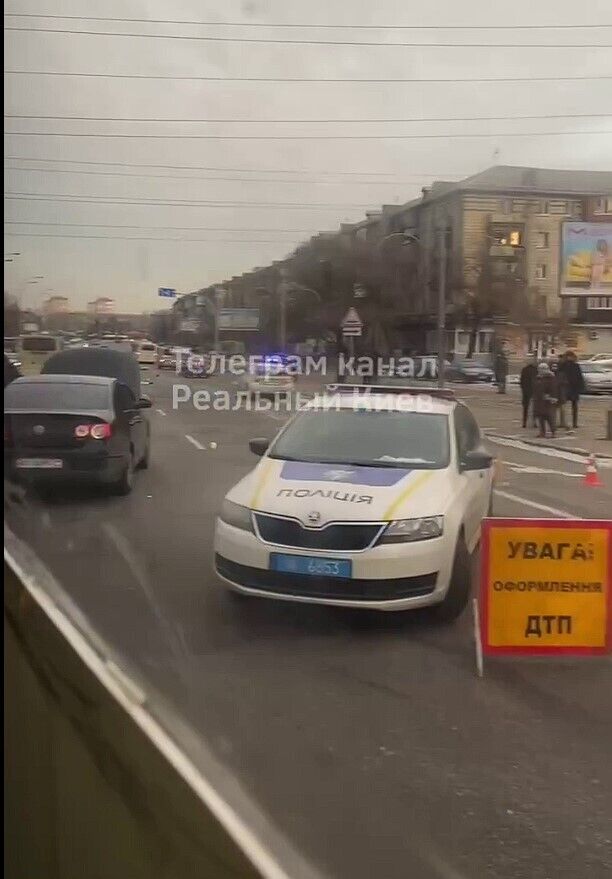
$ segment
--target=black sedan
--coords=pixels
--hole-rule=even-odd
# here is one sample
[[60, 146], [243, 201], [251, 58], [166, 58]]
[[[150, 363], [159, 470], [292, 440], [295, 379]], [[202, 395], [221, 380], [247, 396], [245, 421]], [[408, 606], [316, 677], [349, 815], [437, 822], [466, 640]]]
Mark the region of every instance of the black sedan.
[[449, 381], [468, 382], [493, 382], [495, 378], [493, 370], [486, 365], [473, 360], [464, 360], [447, 363], [445, 370], [445, 376]]
[[136, 398], [129, 387], [114, 378], [98, 376], [60, 375], [40, 375], [15, 379], [5, 390], [4, 434], [5, 438], [5, 475], [17, 482], [27, 482], [43, 489], [60, 484], [75, 483], [111, 486], [120, 495], [131, 491], [135, 468], [148, 466], [150, 447], [150, 427], [141, 410], [151, 407], [151, 401], [146, 397]]

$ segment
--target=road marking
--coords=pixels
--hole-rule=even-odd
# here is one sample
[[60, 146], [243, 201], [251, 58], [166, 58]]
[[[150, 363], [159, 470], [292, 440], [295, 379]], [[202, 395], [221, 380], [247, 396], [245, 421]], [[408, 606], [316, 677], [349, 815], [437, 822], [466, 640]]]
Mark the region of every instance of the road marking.
[[495, 495], [515, 502], [519, 504], [531, 507], [540, 511], [549, 513], [556, 517], [568, 519], [577, 519], [581, 517], [569, 512], [551, 507], [531, 500], [527, 498], [496, 489], [494, 491]]
[[206, 446], [198, 442], [195, 438], [190, 435], [186, 434], [185, 437], [193, 446], [200, 450], [206, 450]]
[[[519, 439], [515, 439], [487, 434], [486, 439], [492, 443], [513, 448], [519, 450], [562, 459], [585, 465], [585, 456], [589, 454], [585, 449], [585, 455], [580, 455], [572, 452], [534, 444], [525, 443]], [[598, 467], [612, 467], [612, 462], [605, 459], [598, 458]]]
[[557, 475], [572, 478], [584, 478], [584, 473], [572, 473], [565, 471], [559, 471], [555, 469], [524, 465], [504, 459], [499, 459], [503, 464], [507, 465], [509, 469], [515, 472], [524, 474], [545, 475]]
[[161, 408], [157, 408], [156, 410], [160, 415], [165, 416], [166, 416], [167, 413], [162, 409]]

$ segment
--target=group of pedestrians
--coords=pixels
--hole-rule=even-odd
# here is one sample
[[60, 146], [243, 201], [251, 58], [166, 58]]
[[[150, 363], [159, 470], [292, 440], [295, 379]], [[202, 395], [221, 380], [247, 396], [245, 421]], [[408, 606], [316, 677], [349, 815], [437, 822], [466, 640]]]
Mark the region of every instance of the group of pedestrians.
[[535, 357], [527, 363], [520, 375], [520, 383], [522, 398], [522, 427], [527, 428], [530, 406], [532, 410], [532, 422], [534, 427], [539, 427], [539, 437], [545, 437], [548, 428], [551, 435], [555, 435], [557, 423], [560, 428], [569, 429], [566, 417], [567, 403], [571, 405], [572, 429], [578, 429], [578, 407], [580, 396], [585, 391], [585, 386], [583, 374], [574, 352], [569, 350], [550, 365], [547, 361], [537, 362]]

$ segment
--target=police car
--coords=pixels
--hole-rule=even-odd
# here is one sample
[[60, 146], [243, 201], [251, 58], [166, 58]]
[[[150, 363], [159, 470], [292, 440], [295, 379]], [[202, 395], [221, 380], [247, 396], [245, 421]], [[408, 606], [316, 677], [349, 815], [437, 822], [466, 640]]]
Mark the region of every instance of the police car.
[[317, 396], [291, 418], [271, 443], [264, 439], [250, 440], [251, 451], [263, 458], [254, 469], [227, 493], [215, 527], [215, 570], [234, 592], [277, 599], [393, 611], [430, 606], [436, 616], [446, 621], [458, 617], [468, 601], [471, 581], [470, 558], [480, 539], [481, 521], [491, 511], [493, 458], [483, 449], [480, 430], [471, 412], [448, 391], [403, 389], [372, 386], [330, 386], [325, 394]]

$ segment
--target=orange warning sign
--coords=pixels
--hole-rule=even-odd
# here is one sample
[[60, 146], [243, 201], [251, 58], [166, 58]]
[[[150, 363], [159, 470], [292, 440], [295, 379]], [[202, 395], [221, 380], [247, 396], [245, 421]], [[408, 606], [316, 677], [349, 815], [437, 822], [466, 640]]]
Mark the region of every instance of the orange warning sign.
[[591, 520], [491, 519], [484, 520], [481, 560], [481, 628], [483, 652], [488, 653], [604, 653], [612, 649], [612, 521]]

